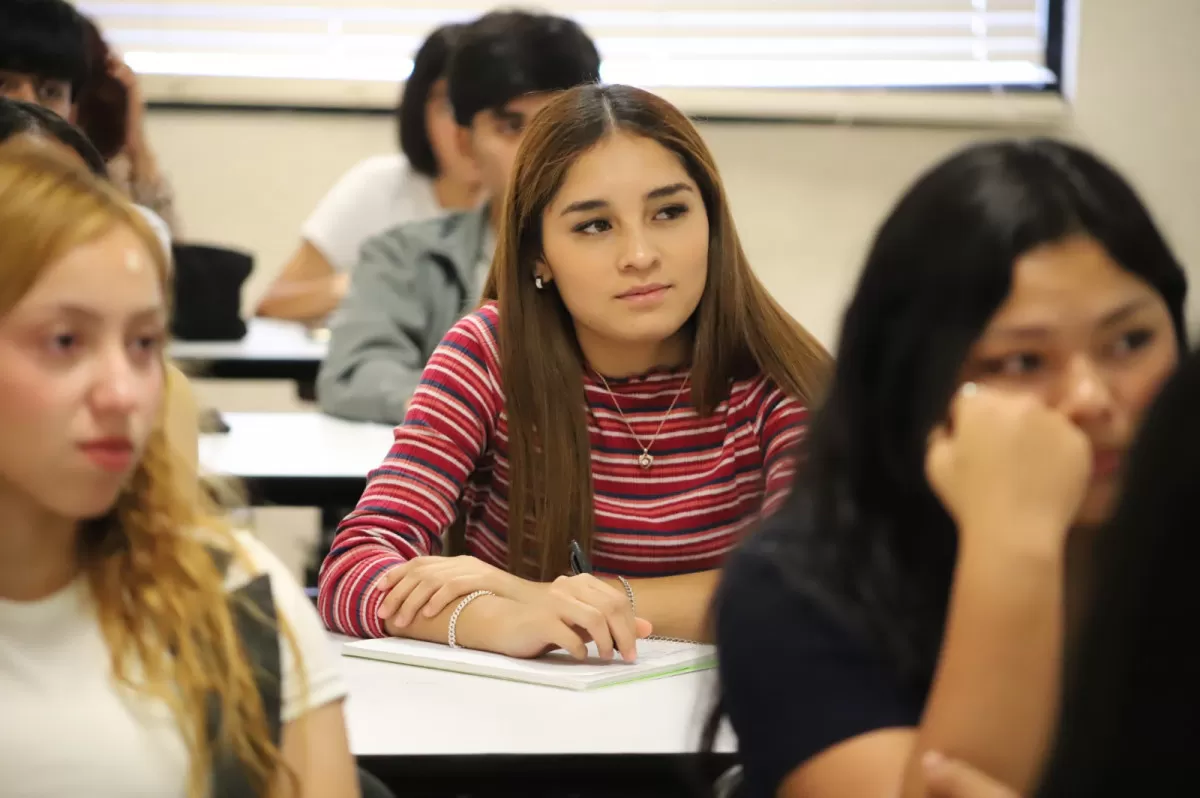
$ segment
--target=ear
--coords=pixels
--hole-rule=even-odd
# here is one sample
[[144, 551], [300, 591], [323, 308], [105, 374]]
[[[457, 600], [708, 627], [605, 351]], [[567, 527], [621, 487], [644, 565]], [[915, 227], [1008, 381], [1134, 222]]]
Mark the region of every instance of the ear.
[[535, 264], [534, 271], [534, 276], [542, 279], [543, 283], [548, 285], [553, 282], [553, 273], [551, 269], [544, 259], [539, 258]]

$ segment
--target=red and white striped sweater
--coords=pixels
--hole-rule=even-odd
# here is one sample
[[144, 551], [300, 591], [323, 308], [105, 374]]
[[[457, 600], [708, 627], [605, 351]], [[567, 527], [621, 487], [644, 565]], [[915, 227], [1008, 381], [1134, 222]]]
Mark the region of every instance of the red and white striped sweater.
[[[404, 422], [396, 428], [393, 446], [380, 468], [374, 471], [355, 511], [342, 522], [319, 578], [319, 608], [329, 628], [356, 636], [385, 636], [376, 612], [384, 594], [371, 586], [386, 569], [413, 557], [440, 553], [443, 536], [460, 512], [467, 517], [465, 540], [469, 554], [499, 567], [507, 568], [508, 437], [497, 342], [498, 309], [492, 303], [469, 315], [450, 330], [426, 366]], [[638, 578], [667, 576], [718, 568], [747, 527], [786, 496], [794, 468], [792, 450], [803, 435], [806, 409], [762, 376], [733, 383], [727, 400], [707, 419], [696, 415], [686, 391], [671, 411], [652, 447], [654, 467], [646, 473], [636, 463], [640, 450], [605, 387], [585, 376], [595, 510], [592, 560], [596, 572]], [[621, 409], [643, 442], [651, 441], [687, 372], [660, 372], [608, 382]]]

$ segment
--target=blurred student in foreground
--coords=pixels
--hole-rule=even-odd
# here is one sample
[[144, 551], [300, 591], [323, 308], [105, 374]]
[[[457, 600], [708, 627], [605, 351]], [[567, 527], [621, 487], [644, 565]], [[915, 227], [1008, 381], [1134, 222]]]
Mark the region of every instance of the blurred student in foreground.
[[258, 315], [307, 322], [323, 320], [343, 299], [365, 241], [400, 225], [474, 208], [480, 200], [480, 182], [475, 164], [459, 145], [458, 129], [449, 100], [446, 72], [461, 25], [445, 25], [431, 33], [416, 54], [410, 76], [406, 79], [397, 114], [400, 153], [370, 157], [349, 170], [327, 193], [303, 225], [300, 245], [260, 302]]
[[922, 757], [931, 750], [968, 763], [1018, 791], [1031, 790], [1053, 735], [1064, 643], [1064, 605], [1078, 606], [1086, 591], [1096, 530], [1110, 518], [1120, 493], [1123, 461], [1145, 411], [1185, 350], [1185, 274], [1135, 192], [1112, 168], [1085, 151], [1058, 141], [979, 144], [949, 158], [918, 178], [878, 231], [844, 322], [832, 386], [805, 444], [805, 464], [788, 503], [731, 557], [715, 606], [724, 703], [738, 736], [748, 798], [841, 798], [865, 796], [925, 797]]
[[[1129, 457], [1122, 498], [1112, 521], [1095, 540], [1095, 566], [1082, 623], [1065, 672], [1065, 694], [1056, 743], [1036, 798], [1120, 798], [1190, 794], [1200, 782], [1200, 648], [1189, 633], [1200, 613], [1200, 597], [1195, 588], [1195, 571], [1200, 555], [1200, 411], [1200, 355], [1192, 353], [1155, 401]], [[934, 755], [928, 765], [931, 798], [1016, 798], [1016, 792], [964, 763]]]
[[275, 795], [353, 798], [359, 794], [341, 709], [345, 689], [320, 622], [287, 571], [259, 542], [235, 532], [199, 504], [199, 492], [185, 488], [164, 425], [167, 263], [149, 227], [119, 193], [54, 148], [19, 140], [0, 146], [0, 702], [0, 765], [6, 795], [166, 796], [174, 798]]
[[317, 379], [319, 405], [328, 413], [357, 420], [398, 424], [420, 379], [424, 365], [449, 328], [478, 303], [492, 257], [505, 194], [519, 145], [530, 120], [562, 90], [599, 80], [599, 56], [592, 41], [575, 22], [556, 16], [522, 11], [491, 12], [465, 27], [460, 33], [448, 71], [448, 91], [457, 124], [459, 146], [477, 166], [488, 204], [438, 219], [397, 226], [367, 241], [353, 271], [349, 294], [331, 319], [332, 340]]

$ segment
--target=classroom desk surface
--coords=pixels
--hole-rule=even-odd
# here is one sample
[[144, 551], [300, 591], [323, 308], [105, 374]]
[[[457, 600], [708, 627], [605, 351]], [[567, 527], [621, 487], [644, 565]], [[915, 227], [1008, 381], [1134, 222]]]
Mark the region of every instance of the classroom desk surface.
[[246, 485], [255, 504], [302, 506], [354, 506], [361, 494], [368, 474], [382, 463], [392, 443], [392, 426], [350, 422], [315, 412], [281, 413], [248, 413], [228, 412], [221, 415], [230, 429], [227, 433], [201, 435], [199, 447], [200, 466], [205, 473], [235, 477]]
[[[587, 691], [574, 691], [343, 656], [340, 660], [350, 688], [347, 715], [353, 753], [360, 756], [563, 755], [681, 755], [695, 753], [712, 694], [715, 671], [693, 673]], [[734, 748], [727, 734], [718, 749], [728, 753]], [[331, 635], [331, 643], [340, 651], [344, 637]], [[404, 722], [403, 718], [419, 718], [418, 723]]]
[[168, 350], [170, 357], [177, 360], [204, 361], [225, 361], [229, 360], [252, 361], [256, 360], [279, 361], [309, 361], [318, 363], [324, 359], [328, 350], [328, 342], [312, 334], [303, 324], [271, 319], [253, 318], [247, 321], [247, 334], [239, 341], [172, 341]]
[[247, 333], [240, 341], [172, 341], [168, 348], [168, 355], [191, 375], [214, 379], [244, 379], [287, 380], [296, 382], [300, 398], [310, 401], [315, 400], [315, 382], [320, 366], [328, 351], [328, 341], [299, 323], [268, 319], [253, 318], [247, 321]]
[[[573, 691], [341, 656], [341, 663], [349, 688], [346, 714], [352, 752], [393, 785], [447, 787], [445, 794], [514, 795], [524, 786], [530, 794], [610, 795], [686, 795], [700, 736], [712, 698], [715, 670], [586, 691]], [[730, 765], [737, 744], [727, 728], [718, 738], [716, 772]], [[340, 649], [345, 637], [330, 635], [330, 643]]]

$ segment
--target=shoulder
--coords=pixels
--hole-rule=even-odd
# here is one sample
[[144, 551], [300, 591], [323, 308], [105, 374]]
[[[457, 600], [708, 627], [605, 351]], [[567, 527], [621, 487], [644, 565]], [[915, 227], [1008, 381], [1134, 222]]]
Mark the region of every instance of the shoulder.
[[915, 726], [919, 719], [922, 699], [903, 687], [889, 666], [810, 588], [795, 564], [795, 538], [804, 538], [797, 525], [805, 522], [793, 505], [779, 512], [728, 559], [715, 603], [716, 632], [723, 699], [739, 741], [740, 749], [753, 794], [773, 794], [790, 772], [834, 745], [880, 729]]
[[400, 154], [386, 154], [368, 157], [350, 168], [342, 177], [339, 182], [343, 187], [355, 187], [366, 189], [377, 187], [381, 190], [391, 190], [405, 182], [411, 172], [407, 160]]
[[731, 412], [737, 416], [752, 417], [760, 428], [765, 425], [776, 426], [797, 426], [805, 424], [808, 420], [808, 409], [802, 401], [786, 392], [767, 376], [760, 373], [747, 378], [735, 381], [731, 387], [729, 404]]
[[237, 552], [226, 574], [226, 587], [232, 593], [267, 582], [277, 623], [276, 633], [282, 664], [282, 720], [287, 722], [323, 705], [344, 697], [346, 692], [334, 646], [311, 601], [280, 559], [261, 541], [247, 531], [235, 531], [232, 540]]
[[499, 317], [497, 304], [493, 301], [489, 301], [457, 322], [446, 334], [441, 345], [442, 349], [460, 353], [484, 370], [493, 371], [499, 361], [498, 327]]
[[428, 251], [445, 252], [456, 247], [452, 246], [465, 237], [481, 235], [480, 211], [461, 211], [423, 220], [409, 221], [394, 225], [368, 239], [365, 247], [382, 250], [404, 250], [417, 253]]

